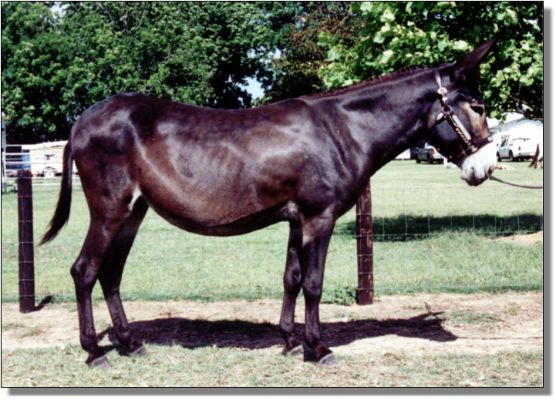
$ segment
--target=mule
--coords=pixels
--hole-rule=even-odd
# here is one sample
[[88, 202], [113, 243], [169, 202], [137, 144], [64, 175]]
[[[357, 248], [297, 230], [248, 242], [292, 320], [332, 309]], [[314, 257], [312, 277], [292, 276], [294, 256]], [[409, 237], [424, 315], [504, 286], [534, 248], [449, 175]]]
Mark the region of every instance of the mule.
[[[90, 212], [90, 225], [80, 253], [70, 270], [75, 284], [81, 346], [88, 354], [87, 363], [91, 366], [108, 366], [109, 362], [97, 342], [91, 305], [91, 292], [98, 279], [102, 288], [118, 341], [128, 354], [144, 354], [144, 347], [132, 334], [123, 308], [119, 290], [125, 261], [141, 223], [149, 207], [177, 227], [197, 234], [223, 236], [243, 234], [286, 220], [290, 228], [283, 285], [284, 291], [279, 330], [285, 342], [283, 354], [304, 353], [306, 359], [325, 364], [335, 363], [334, 355], [321, 340], [319, 309], [327, 250], [336, 220], [353, 206], [374, 173], [401, 152], [424, 138], [461, 169], [461, 177], [471, 185], [478, 185], [492, 173], [496, 164], [496, 149], [490, 140], [484, 104], [475, 86], [478, 66], [493, 46], [493, 39], [481, 45], [458, 62], [402, 71], [335, 91], [292, 99], [245, 110], [220, 110], [193, 106], [133, 93], [116, 95], [91, 106], [74, 123], [63, 157], [64, 169], [57, 207], [41, 244], [53, 239], [69, 218], [72, 186], [72, 160], [76, 165]], [[305, 298], [304, 341], [294, 334], [294, 308], [300, 290]]]

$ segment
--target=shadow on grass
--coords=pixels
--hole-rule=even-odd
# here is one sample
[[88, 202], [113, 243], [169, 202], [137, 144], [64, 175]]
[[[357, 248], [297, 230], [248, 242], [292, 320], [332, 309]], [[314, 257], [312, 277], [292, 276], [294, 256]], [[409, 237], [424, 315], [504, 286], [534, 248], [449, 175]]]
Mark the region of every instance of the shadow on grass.
[[[395, 217], [384, 218], [375, 216], [373, 220], [373, 240], [378, 241], [402, 241], [427, 238], [436, 233], [455, 231], [465, 231], [490, 236], [506, 236], [521, 233], [530, 233], [539, 231], [543, 229], [543, 216], [529, 213], [502, 217], [489, 214], [434, 217], [436, 216], [408, 215], [402, 215]], [[334, 235], [341, 235], [356, 236], [356, 224], [354, 220], [336, 225]]]
[[[139, 321], [129, 324], [136, 338], [147, 344], [166, 345], [180, 345], [189, 349], [211, 346], [253, 349], [266, 348], [284, 344], [276, 325], [269, 323], [260, 323], [238, 320], [221, 320], [217, 321], [195, 320], [180, 318], [166, 318], [146, 321]], [[327, 345], [332, 347], [345, 345], [359, 339], [377, 337], [394, 334], [400, 336], [418, 338], [441, 342], [454, 341], [457, 337], [442, 327], [441, 313], [425, 313], [406, 319], [396, 319], [378, 320], [374, 319], [340, 322], [322, 323], [323, 342]], [[107, 335], [112, 343], [116, 343], [114, 329], [110, 328], [99, 334], [99, 341]], [[302, 324], [296, 324], [296, 333], [301, 339], [303, 330]]]

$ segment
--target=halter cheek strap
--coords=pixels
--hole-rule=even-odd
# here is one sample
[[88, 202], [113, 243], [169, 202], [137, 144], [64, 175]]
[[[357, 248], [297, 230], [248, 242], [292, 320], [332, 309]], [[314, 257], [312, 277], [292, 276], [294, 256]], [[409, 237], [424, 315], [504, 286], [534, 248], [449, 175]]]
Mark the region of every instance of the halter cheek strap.
[[448, 103], [448, 97], [447, 99], [448, 90], [442, 86], [441, 78], [437, 70], [434, 71], [436, 81], [438, 88], [437, 92], [440, 98], [441, 106], [441, 111], [437, 118], [437, 123], [445, 119], [462, 140], [466, 148], [465, 152], [467, 156], [477, 152], [480, 148], [493, 141], [491, 136], [484, 138], [473, 138], [469, 133], [461, 121], [453, 111], [451, 107]]

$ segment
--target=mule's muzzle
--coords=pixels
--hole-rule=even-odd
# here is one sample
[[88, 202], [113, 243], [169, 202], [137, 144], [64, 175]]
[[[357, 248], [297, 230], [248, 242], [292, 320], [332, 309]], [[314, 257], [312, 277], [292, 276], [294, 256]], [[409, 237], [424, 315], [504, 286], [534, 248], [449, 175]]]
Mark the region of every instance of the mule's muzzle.
[[497, 161], [496, 154], [496, 146], [494, 143], [490, 143], [480, 148], [480, 149], [476, 152], [467, 157], [461, 165], [461, 178], [467, 182], [470, 186], [477, 186], [486, 180], [495, 170]]

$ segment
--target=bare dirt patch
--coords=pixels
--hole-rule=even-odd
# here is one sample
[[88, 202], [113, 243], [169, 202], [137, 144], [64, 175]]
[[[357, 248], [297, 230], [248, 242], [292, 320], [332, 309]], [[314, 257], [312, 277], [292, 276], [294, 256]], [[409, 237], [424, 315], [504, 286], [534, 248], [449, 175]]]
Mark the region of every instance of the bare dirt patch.
[[543, 242], [543, 230], [535, 233], [530, 234], [514, 235], [498, 238], [494, 240], [499, 242], [515, 244], [522, 245], [532, 245], [538, 242]]
[[[326, 304], [321, 305], [321, 320], [323, 324], [324, 340], [339, 354], [365, 354], [410, 352], [414, 353], [460, 353], [489, 354], [501, 351], [540, 351], [543, 345], [543, 294], [538, 292], [460, 295], [456, 294], [427, 294], [379, 297], [372, 306], [346, 306]], [[281, 345], [281, 339], [276, 328], [281, 306], [278, 300], [263, 300], [254, 302], [240, 301], [206, 303], [186, 301], [151, 302], [136, 301], [124, 303], [133, 331], [148, 344], [179, 345], [188, 348], [210, 346], [248, 348], [267, 348]], [[2, 350], [60, 346], [80, 343], [76, 310], [74, 304], [48, 304], [42, 310], [27, 314], [20, 314], [16, 303], [4, 303], [2, 307]], [[111, 323], [105, 304], [99, 304], [94, 307], [97, 330], [104, 342], [109, 343]], [[303, 304], [301, 300], [297, 308], [296, 321], [303, 321]]]

